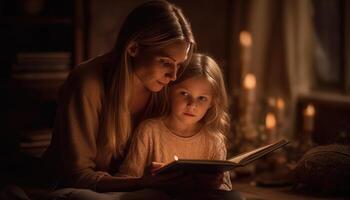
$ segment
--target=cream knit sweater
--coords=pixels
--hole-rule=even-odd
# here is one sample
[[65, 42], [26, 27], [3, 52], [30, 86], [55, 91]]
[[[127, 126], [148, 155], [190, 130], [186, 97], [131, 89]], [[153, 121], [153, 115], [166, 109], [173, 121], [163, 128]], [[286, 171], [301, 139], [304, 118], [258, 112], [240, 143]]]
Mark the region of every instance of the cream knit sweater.
[[[145, 168], [151, 164], [151, 162], [155, 162], [168, 163], [174, 160], [174, 155], [175, 155], [183, 159], [193, 159], [226, 160], [226, 149], [225, 144], [222, 138], [218, 136], [218, 133], [209, 133], [206, 131], [200, 131], [193, 136], [184, 138], [173, 134], [165, 125], [162, 119], [150, 119], [142, 122], [136, 130], [134, 136], [129, 152], [120, 169], [118, 175], [125, 175], [137, 177], [141, 177], [143, 175]], [[232, 190], [229, 173], [225, 172], [223, 179], [223, 183], [220, 188], [223, 190]]]

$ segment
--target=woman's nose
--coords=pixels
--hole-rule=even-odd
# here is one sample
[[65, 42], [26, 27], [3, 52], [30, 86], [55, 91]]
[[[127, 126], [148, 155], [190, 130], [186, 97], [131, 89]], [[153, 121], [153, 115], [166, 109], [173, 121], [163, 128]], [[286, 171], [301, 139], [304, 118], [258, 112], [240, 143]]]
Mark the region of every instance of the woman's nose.
[[176, 73], [177, 75], [176, 71], [174, 71], [169, 75], [171, 76], [169, 76], [171, 81], [175, 81], [177, 78], [177, 77]]
[[175, 81], [177, 78], [177, 67], [175, 66], [171, 68], [167, 74], [167, 75], [170, 79], [171, 81]]

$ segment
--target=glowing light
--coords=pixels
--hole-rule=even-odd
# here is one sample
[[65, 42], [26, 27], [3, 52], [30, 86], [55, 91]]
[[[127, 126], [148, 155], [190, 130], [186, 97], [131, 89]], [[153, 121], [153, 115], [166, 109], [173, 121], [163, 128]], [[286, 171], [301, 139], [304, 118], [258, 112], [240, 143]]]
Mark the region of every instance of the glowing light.
[[254, 74], [248, 73], [249, 74], [245, 74], [247, 75], [245, 76], [243, 84], [246, 89], [252, 89], [256, 87], [256, 78]]
[[310, 116], [310, 117], [315, 115], [315, 111], [316, 113], [315, 108], [312, 104], [309, 104], [304, 111], [304, 115], [306, 116]]
[[174, 155], [174, 160], [177, 161], [178, 160], [178, 156]]
[[276, 105], [279, 110], [283, 110], [285, 107], [285, 103], [283, 99], [281, 98], [277, 98]]
[[268, 129], [272, 129], [276, 127], [276, 116], [272, 113], [267, 113], [265, 121], [266, 128]]
[[252, 38], [251, 34], [247, 31], [243, 31], [241, 32], [240, 33], [240, 37], [239, 35], [241, 45], [245, 47], [250, 47], [252, 44]]

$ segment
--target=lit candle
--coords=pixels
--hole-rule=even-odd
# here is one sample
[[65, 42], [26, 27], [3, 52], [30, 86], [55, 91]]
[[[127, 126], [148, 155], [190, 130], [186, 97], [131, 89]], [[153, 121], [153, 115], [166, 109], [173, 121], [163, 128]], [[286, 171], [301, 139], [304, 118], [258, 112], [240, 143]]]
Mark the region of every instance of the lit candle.
[[314, 127], [314, 121], [315, 111], [315, 107], [311, 104], [310, 104], [304, 109], [303, 116], [303, 127], [304, 131], [311, 132], [313, 131]]
[[246, 92], [246, 94], [247, 102], [252, 103], [255, 101], [255, 93], [256, 83], [256, 79], [254, 74], [249, 73], [247, 74], [246, 74], [243, 81], [243, 85]]
[[285, 100], [284, 102], [283, 98], [279, 97], [278, 99], [277, 97], [276, 104], [276, 111], [278, 126], [281, 127], [284, 120], [285, 110]]
[[256, 89], [256, 79], [254, 74], [249, 73], [245, 75], [243, 81], [243, 92], [242, 99], [242, 112], [243, 110], [242, 116], [247, 123], [249, 124], [253, 122], [254, 118], [254, 109], [256, 94], [255, 87]]
[[242, 65], [242, 72], [243, 74], [246, 72], [245, 70], [250, 67], [251, 54], [252, 38], [250, 33], [246, 31], [242, 31], [239, 36], [241, 47]]
[[242, 137], [247, 141], [246, 146], [250, 146], [249, 142], [255, 142], [258, 134], [255, 128], [255, 112], [256, 90], [255, 92], [256, 84], [256, 78], [254, 74], [248, 73], [251, 69], [250, 63], [251, 61], [251, 48], [253, 43], [252, 38], [250, 33], [246, 31], [242, 31], [239, 36], [239, 38], [241, 49], [241, 64], [240, 62], [241, 70], [241, 75], [240, 73], [242, 89], [241, 90], [242, 92], [240, 96], [239, 106], [240, 110], [240, 125]]
[[174, 160], [177, 161], [178, 160], [178, 156], [174, 155]]
[[276, 131], [276, 117], [273, 113], [269, 112], [270, 113], [267, 113], [265, 120], [266, 134], [267, 138], [267, 142], [270, 143], [274, 142], [277, 138]]

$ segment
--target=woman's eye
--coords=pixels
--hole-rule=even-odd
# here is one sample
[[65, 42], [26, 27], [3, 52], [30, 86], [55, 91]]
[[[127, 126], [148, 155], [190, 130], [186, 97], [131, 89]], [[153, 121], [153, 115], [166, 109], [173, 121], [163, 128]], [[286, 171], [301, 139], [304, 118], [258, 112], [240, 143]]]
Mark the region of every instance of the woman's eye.
[[160, 63], [164, 66], [167, 67], [171, 67], [172, 65], [172, 63], [164, 59], [160, 59]]

